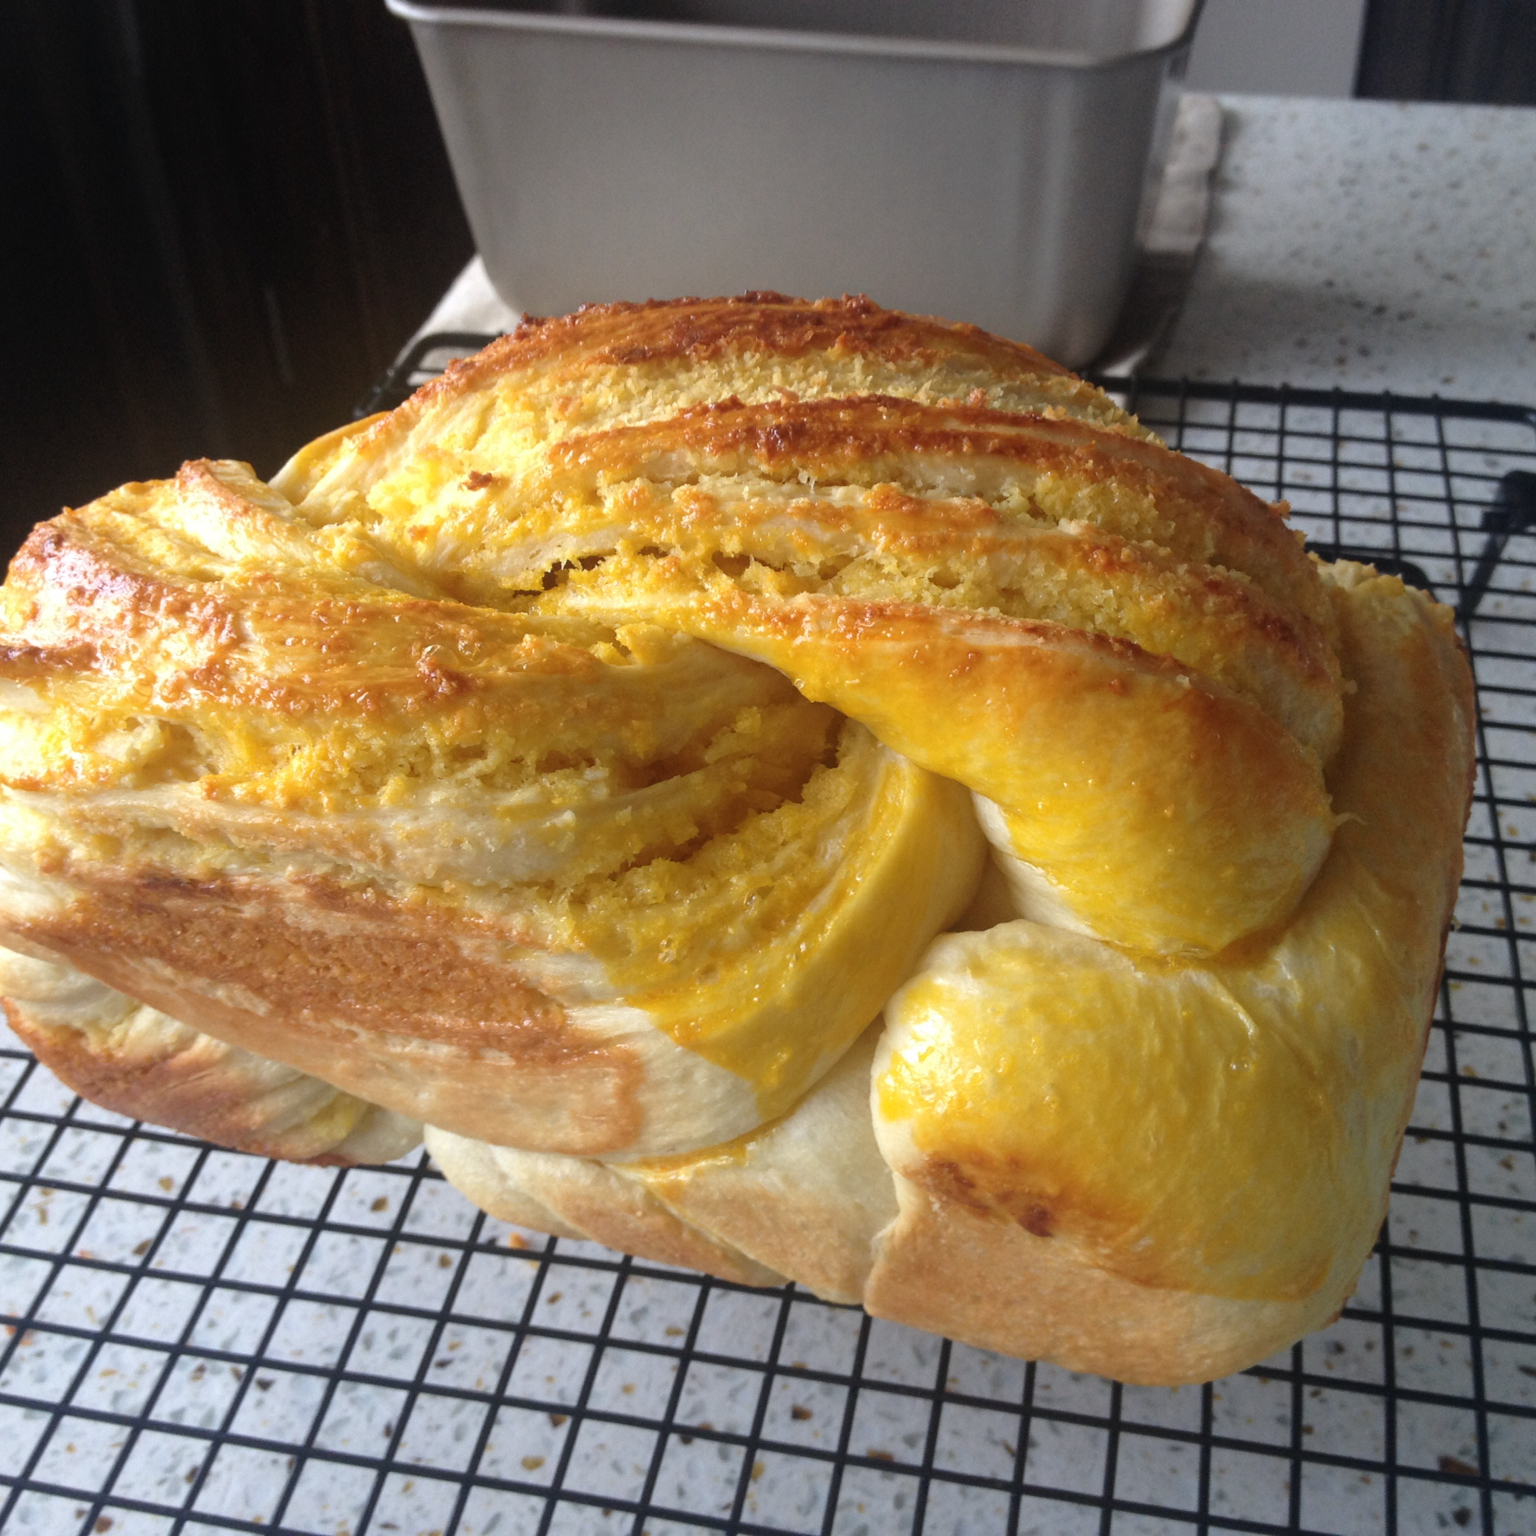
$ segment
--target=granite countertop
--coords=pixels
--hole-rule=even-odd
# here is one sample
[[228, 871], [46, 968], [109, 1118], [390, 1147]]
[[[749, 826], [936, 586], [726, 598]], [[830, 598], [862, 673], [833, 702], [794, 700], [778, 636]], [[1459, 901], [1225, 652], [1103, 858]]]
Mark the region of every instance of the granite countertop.
[[1446, 395], [1536, 403], [1536, 109], [1245, 96], [1224, 96], [1225, 131], [1206, 243], [1195, 264], [1180, 318], [1150, 370], [1164, 376]]

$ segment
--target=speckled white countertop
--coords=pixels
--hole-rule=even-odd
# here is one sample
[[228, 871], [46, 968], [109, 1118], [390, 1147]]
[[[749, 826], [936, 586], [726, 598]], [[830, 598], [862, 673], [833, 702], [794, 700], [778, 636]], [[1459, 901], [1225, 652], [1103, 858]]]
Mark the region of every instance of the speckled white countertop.
[[1206, 246], [1197, 260], [1180, 319], [1152, 369], [1163, 375], [1534, 402], [1536, 386], [1536, 109], [1224, 95], [1225, 135]]

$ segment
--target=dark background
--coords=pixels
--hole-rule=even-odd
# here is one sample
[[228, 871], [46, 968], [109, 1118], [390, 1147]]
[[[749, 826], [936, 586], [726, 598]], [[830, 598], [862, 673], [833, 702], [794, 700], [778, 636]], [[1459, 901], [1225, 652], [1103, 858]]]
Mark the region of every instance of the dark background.
[[[0, 0], [0, 279], [5, 280], [0, 352], [0, 559], [7, 558], [31, 523], [128, 479], [164, 476], [190, 455], [238, 456], [268, 475], [302, 442], [345, 419], [473, 251], [409, 33], [377, 0]], [[1536, 0], [1369, 0], [1357, 95], [1402, 99], [1536, 103]]]
[[408, 30], [376, 0], [0, 0], [0, 204], [6, 263], [0, 420], [3, 560], [34, 521], [127, 480], [165, 476], [187, 456], [236, 456], [271, 474], [303, 441], [345, 420], [368, 383], [382, 372], [474, 250]]

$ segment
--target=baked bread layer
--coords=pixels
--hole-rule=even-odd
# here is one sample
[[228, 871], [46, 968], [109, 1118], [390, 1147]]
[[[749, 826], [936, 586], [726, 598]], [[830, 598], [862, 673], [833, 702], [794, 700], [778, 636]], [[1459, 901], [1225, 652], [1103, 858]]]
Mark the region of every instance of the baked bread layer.
[[183, 1023], [57, 961], [0, 948], [0, 986], [6, 1018], [13, 1031], [66, 1085], [102, 1107], [258, 1155], [306, 1163], [343, 1165], [389, 1161], [416, 1146], [422, 1137], [420, 1124], [338, 1091], [330, 1084], [195, 1031]]
[[1086, 419], [1116, 431], [1147, 438], [1152, 435], [1099, 391], [1033, 349], [967, 326], [890, 311], [859, 297], [810, 303], [768, 292], [731, 299], [692, 299], [588, 307], [568, 317], [526, 320], [517, 329], [423, 388], [401, 410], [338, 429], [300, 450], [273, 480], [279, 492], [297, 504], [317, 492], [321, 502], [331, 499], [326, 477], [339, 473], [337, 484], [354, 485], [359, 451], [376, 476], [385, 472], [403, 436], [429, 442], [422, 423], [446, 418], [473, 431], [482, 396], [493, 389], [529, 433], [552, 440], [593, 428], [644, 421], [730, 396], [748, 402], [874, 394]]
[[911, 604], [843, 602], [810, 596], [778, 604], [733, 592], [666, 608], [676, 625], [786, 670], [808, 698], [830, 702], [911, 760], [968, 786], [999, 807], [1002, 829], [992, 840], [1009, 857], [1037, 872], [1064, 922], [1125, 944], [1161, 953], [1214, 952], [1289, 910], [1313, 878], [1328, 848], [1334, 820], [1317, 760], [1271, 719], [1227, 691], [1138, 648], [1062, 626]]
[[490, 1214], [557, 1235], [592, 1240], [664, 1263], [688, 1267], [740, 1284], [764, 1286], [782, 1283], [784, 1278], [714, 1236], [677, 1217], [621, 1172], [601, 1162], [501, 1147], [493, 1148], [434, 1129], [428, 1148], [451, 1181]]
[[[1460, 849], [1474, 767], [1472, 683], [1447, 611], [1395, 579], [1344, 564], [1326, 572], [1339, 617], [1348, 696], [1344, 745], [1330, 779], [1341, 824], [1323, 871], [1288, 924], [1202, 965], [1160, 962], [1027, 922], [938, 941], [919, 975], [891, 1000], [874, 1086], [876, 1136], [902, 1183], [903, 1215], [889, 1234], [865, 1304], [919, 1323], [938, 1307], [959, 1337], [1133, 1380], [1195, 1379], [1241, 1367], [1329, 1319], [1348, 1297], [1385, 1213], [1390, 1177], [1413, 1102], [1461, 867]], [[1103, 1329], [1070, 1282], [1079, 1269], [1102, 1291]], [[985, 1276], [1032, 1274], [1038, 1264], [1043, 1284], [1005, 1291]], [[962, 1256], [976, 1278], [959, 1294], [951, 1281]]]
[[7, 942], [35, 946], [207, 1033], [309, 1073], [390, 1109], [499, 1143], [591, 1154], [653, 1155], [716, 1142], [771, 1118], [830, 1067], [975, 883], [981, 844], [964, 793], [872, 746], [877, 782], [842, 818], [813, 824], [840, 859], [820, 887], [806, 879], [811, 848], [791, 844], [750, 874], [765, 883], [782, 869], [786, 903], [810, 883], [809, 899], [784, 923], [770, 899], [758, 915], [779, 924], [760, 942], [724, 876], [712, 902], [657, 899], [646, 911], [657, 935], [686, 922], [679, 956], [713, 977], [656, 977], [627, 999], [589, 956], [531, 946], [515, 919], [452, 911], [335, 881], [278, 882], [267, 874], [197, 879], [88, 866], [29, 884], [8, 882]]
[[[1343, 823], [1320, 876], [1289, 923], [1205, 963], [1161, 959], [1009, 916], [1005, 891], [984, 888], [967, 919], [985, 927], [942, 937], [887, 1006], [886, 1019], [782, 1121], [718, 1149], [620, 1170], [688, 1223], [828, 1297], [860, 1300], [873, 1313], [986, 1347], [1142, 1383], [1206, 1380], [1252, 1364], [1332, 1318], [1347, 1299], [1385, 1213], [1391, 1171], [1411, 1109], [1457, 883], [1473, 763], [1471, 681], [1447, 612], [1395, 579], [1344, 564], [1327, 571], [1350, 692], [1344, 742], [1330, 779]], [[602, 1214], [587, 1210], [582, 1233], [604, 1240]]]
[[189, 1023], [403, 1114], [499, 1144], [577, 1153], [649, 1156], [715, 1143], [784, 1112], [864, 1028], [930, 938], [967, 902], [984, 845], [963, 789], [914, 765], [768, 668], [662, 627], [470, 607], [393, 563], [364, 529], [310, 527], [242, 465], [189, 464], [174, 481], [128, 487], [38, 529], [14, 564], [0, 607], [11, 641], [1, 656], [0, 927]]
[[[364, 532], [399, 567], [472, 603], [509, 612], [658, 625], [764, 661], [928, 770], [957, 778], [1002, 808], [1011, 848], [1080, 928], [1163, 953], [1209, 953], [1284, 918], [1321, 863], [1332, 829], [1323, 774], [1340, 738], [1341, 688], [1329, 607], [1315, 573], [1281, 514], [1215, 471], [1171, 453], [1106, 400], [1065, 381], [1026, 349], [859, 303], [807, 305], [760, 294], [739, 302], [591, 309], [562, 321], [531, 323], [385, 417], [306, 449], [275, 481], [312, 527]], [[928, 667], [894, 657], [885, 632], [897, 612]], [[1107, 781], [1094, 775], [1108, 738], [1138, 770]], [[1083, 694], [1093, 702], [1076, 729], [1049, 702]]]
[[860, 1302], [876, 1253], [876, 1240], [897, 1214], [896, 1186], [872, 1135], [869, 1108], [870, 1065], [880, 1031], [877, 1024], [782, 1119], [704, 1152], [622, 1165], [494, 1148], [427, 1127], [427, 1147], [456, 1187], [493, 1214], [554, 1235], [581, 1237], [663, 1262], [683, 1264], [739, 1283], [771, 1285], [790, 1277], [826, 1300]]

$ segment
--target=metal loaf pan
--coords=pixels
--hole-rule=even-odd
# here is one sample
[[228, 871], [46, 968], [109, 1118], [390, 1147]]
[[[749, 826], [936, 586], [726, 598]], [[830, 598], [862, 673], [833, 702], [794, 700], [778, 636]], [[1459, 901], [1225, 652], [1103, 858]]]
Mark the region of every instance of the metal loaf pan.
[[1141, 205], [1202, 0], [663, 0], [640, 4], [561, 0], [515, 10], [386, 0], [412, 27], [474, 236], [496, 289], [514, 308], [561, 313], [584, 302], [775, 289], [807, 297], [863, 291], [888, 306], [970, 320], [1077, 365], [1094, 356], [1113, 326], [1128, 284]]

